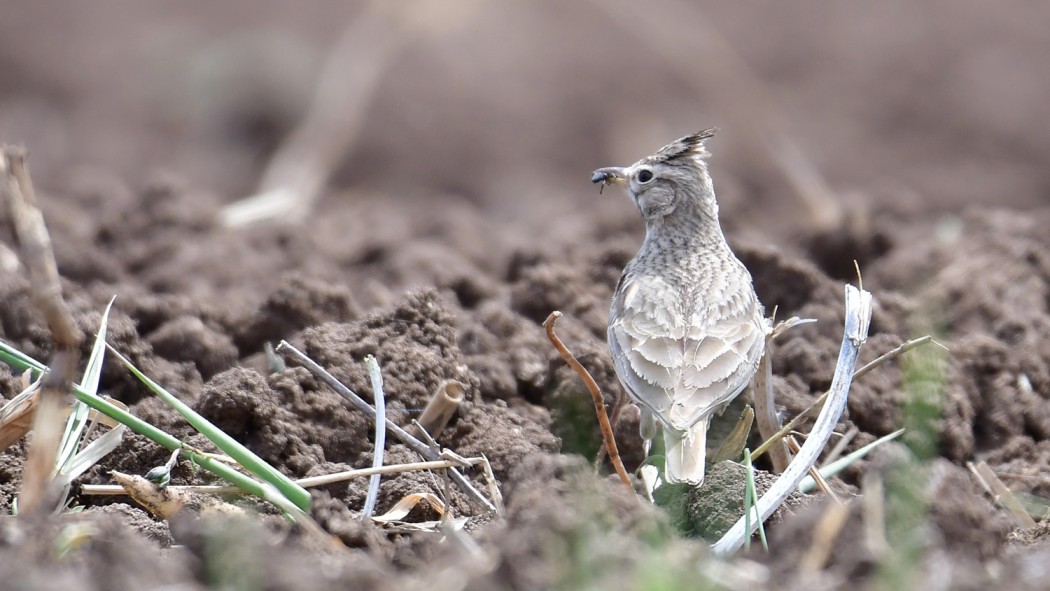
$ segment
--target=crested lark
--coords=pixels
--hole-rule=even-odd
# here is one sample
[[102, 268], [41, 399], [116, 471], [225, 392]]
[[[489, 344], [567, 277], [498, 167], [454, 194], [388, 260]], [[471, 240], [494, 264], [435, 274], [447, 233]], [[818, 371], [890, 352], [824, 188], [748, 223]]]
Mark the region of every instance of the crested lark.
[[719, 412], [749, 384], [763, 351], [769, 326], [754, 290], [750, 274], [727, 245], [720, 226], [714, 191], [704, 158], [710, 155], [703, 146], [716, 130], [705, 130], [678, 140], [630, 166], [602, 168], [593, 173], [592, 183], [622, 183], [645, 221], [646, 235], [640, 250], [625, 269], [615, 290], [609, 322], [608, 338], [618, 378], [642, 411], [641, 433], [648, 447], [656, 432], [656, 418], [662, 423], [666, 452], [665, 481], [701, 484], [704, 478], [707, 428], [714, 412]]

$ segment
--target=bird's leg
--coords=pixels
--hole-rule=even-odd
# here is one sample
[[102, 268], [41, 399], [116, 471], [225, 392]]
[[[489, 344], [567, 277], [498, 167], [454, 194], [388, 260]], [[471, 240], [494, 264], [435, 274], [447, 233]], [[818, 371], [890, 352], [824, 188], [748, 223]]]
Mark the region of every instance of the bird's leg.
[[639, 429], [643, 444], [644, 457], [648, 457], [651, 449], [653, 439], [656, 437], [656, 421], [653, 413], [639, 405], [640, 415]]

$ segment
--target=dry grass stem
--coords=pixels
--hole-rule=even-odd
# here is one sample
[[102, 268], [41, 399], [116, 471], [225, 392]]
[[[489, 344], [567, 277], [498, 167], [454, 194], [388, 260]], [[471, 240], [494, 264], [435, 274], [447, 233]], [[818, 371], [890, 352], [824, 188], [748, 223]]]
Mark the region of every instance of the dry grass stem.
[[707, 461], [712, 464], [727, 460], [735, 461], [740, 459], [744, 449], [754, 421], [755, 414], [750, 406], [745, 406], [743, 415], [729, 435]]
[[800, 561], [799, 567], [800, 573], [813, 574], [818, 573], [823, 569], [829, 558], [834, 547], [834, 543], [848, 520], [850, 509], [843, 503], [830, 503], [814, 528], [811, 545]]
[[52, 509], [56, 503], [61, 503], [60, 492], [52, 484], [56, 460], [64, 428], [63, 419], [65, 415], [64, 409], [68, 404], [63, 391], [59, 388], [42, 388], [33, 423], [33, 439], [26, 458], [18, 500], [19, 513], [26, 516], [46, 513]]
[[634, 488], [619, 455], [612, 427], [606, 410], [603, 396], [599, 388], [591, 375], [565, 346], [555, 332], [555, 326], [562, 313], [554, 310], [543, 323], [549, 340], [564, 360], [581, 378], [592, 396], [605, 447], [615, 471], [625, 486], [633, 493]]
[[[807, 408], [786, 424], [771, 437], [767, 438], [752, 454], [753, 458], [759, 457], [770, 449], [772, 443], [781, 439], [797, 428], [799, 424], [820, 409], [828, 397], [830, 392], [826, 392], [819, 397]], [[858, 379], [880, 365], [896, 358], [913, 349], [931, 342], [939, 346], [944, 347], [941, 343], [933, 340], [931, 336], [927, 335], [906, 342], [878, 357], [859, 369], [853, 375], [853, 379]]]
[[978, 481], [995, 501], [1007, 510], [1021, 528], [1028, 529], [1036, 526], [1036, 522], [1028, 513], [1020, 501], [992, 470], [985, 461], [976, 463], [968, 462], [967, 466]]
[[854, 378], [859, 378], [865, 375], [880, 365], [898, 357], [902, 354], [925, 344], [932, 343], [948, 351], [946, 346], [939, 342], [934, 340], [931, 335], [925, 335], [908, 341], [889, 351], [881, 355], [859, 369], [854, 373]]
[[[754, 378], [752, 391], [755, 408], [755, 416], [760, 436], [764, 439], [769, 440], [777, 433], [781, 426], [776, 411], [774, 394], [772, 386], [772, 372], [771, 347], [773, 339], [772, 333], [767, 339], [766, 347]], [[774, 473], [782, 473], [790, 463], [791, 459], [790, 451], [781, 439], [775, 439], [769, 449]]]
[[[766, 339], [766, 346], [752, 385], [752, 392], [759, 435], [765, 440], [775, 442], [770, 446], [771, 461], [774, 473], [782, 473], [791, 461], [791, 452], [782, 440], [774, 437], [782, 427], [775, 405], [775, 394], [772, 387], [772, 354], [774, 341], [789, 329], [799, 325], [815, 322], [815, 319], [803, 319], [796, 316], [775, 324]], [[776, 316], [776, 307], [772, 315], [773, 320]]]
[[27, 434], [31, 429], [37, 405], [39, 401], [39, 382], [36, 382], [25, 389], [15, 397], [5, 403], [0, 412], [0, 450], [4, 450]]
[[[55, 350], [48, 372], [41, 382], [33, 427], [34, 437], [26, 460], [19, 497], [19, 511], [28, 515], [50, 510], [53, 500], [48, 497], [58, 494], [51, 483], [63, 430], [64, 408], [70, 403], [74, 373], [80, 356], [79, 350], [85, 335], [76, 325], [62, 296], [61, 285], [50, 237], [30, 178], [26, 149], [5, 145], [0, 152], [0, 174], [6, 187], [7, 207], [16, 240], [19, 244], [23, 263], [29, 275], [32, 299], [43, 315], [51, 332]], [[31, 404], [22, 410], [31, 411]]]
[[441, 516], [445, 515], [447, 508], [444, 502], [438, 497], [432, 493], [426, 492], [408, 494], [400, 500], [384, 514], [377, 516], [371, 517], [372, 521], [383, 524], [398, 522], [404, 519], [415, 507], [421, 503], [427, 504]]
[[33, 301], [42, 312], [47, 322], [57, 349], [78, 350], [84, 339], [84, 334], [75, 323], [62, 296], [60, 280], [50, 238], [42, 212], [39, 208], [29, 172], [25, 148], [3, 146], [0, 173], [6, 180], [8, 209], [14, 232], [22, 253], [22, 260], [29, 274]]
[[460, 404], [464, 398], [464, 384], [454, 380], [446, 380], [441, 383], [431, 397], [427, 405], [418, 420], [409, 431], [418, 436], [424, 432], [436, 439], [441, 433], [458, 409]]
[[[377, 468], [368, 468], [338, 472], [329, 474], [299, 479], [294, 482], [305, 488], [310, 488], [360, 478], [369, 477], [375, 474], [388, 475], [416, 471], [445, 469], [455, 467], [486, 464], [487, 460], [480, 458], [468, 458], [466, 463], [450, 460], [440, 460], [391, 465], [387, 465]], [[212, 485], [190, 486], [176, 486], [166, 487], [176, 490], [225, 495], [240, 495], [245, 493], [239, 488], [232, 486]], [[122, 488], [116, 485], [101, 485], [85, 484], [80, 487], [79, 495], [117, 495], [124, 494]]]
[[484, 456], [467, 458], [459, 455], [448, 449], [443, 449], [440, 453], [440, 457], [457, 463], [460, 465], [480, 466], [489, 490], [490, 496], [497, 508], [498, 512], [502, 514], [504, 506], [502, 494], [499, 489], [497, 480], [495, 476], [488, 458]]
[[[281, 341], [275, 351], [285, 353], [296, 360], [371, 420], [375, 420], [375, 409], [309, 357], [286, 341]], [[439, 460], [442, 454], [406, 431], [387, 417], [385, 422], [387, 431], [407, 447], [429, 460]], [[476, 502], [489, 511], [499, 511], [498, 507], [483, 495], [455, 468], [451, 467], [448, 472], [453, 481]]]
[[837, 460], [860, 431], [857, 427], [852, 427], [844, 434], [843, 434], [831, 449], [825, 456], [823, 460], [823, 465], [828, 465]]
[[891, 550], [886, 537], [885, 494], [885, 486], [882, 476], [875, 472], [869, 472], [863, 476], [862, 485], [863, 495], [861, 496], [864, 528], [864, 537], [869, 550], [876, 558], [884, 556]]

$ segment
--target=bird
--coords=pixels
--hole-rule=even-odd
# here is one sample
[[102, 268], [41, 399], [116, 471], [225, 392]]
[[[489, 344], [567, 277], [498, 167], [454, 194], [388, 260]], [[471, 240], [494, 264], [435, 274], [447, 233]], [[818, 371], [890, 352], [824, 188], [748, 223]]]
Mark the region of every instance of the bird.
[[707, 129], [676, 140], [630, 166], [600, 168], [592, 174], [592, 183], [623, 185], [645, 223], [645, 237], [636, 255], [626, 266], [614, 291], [608, 326], [608, 342], [619, 381], [641, 412], [640, 430], [647, 456], [659, 422], [665, 442], [664, 482], [699, 486], [704, 482], [707, 432], [711, 418], [722, 410], [748, 386], [757, 369], [770, 329], [747, 268], [730, 249], [720, 225], [714, 187], [707, 168], [705, 141], [715, 136], [717, 129]]

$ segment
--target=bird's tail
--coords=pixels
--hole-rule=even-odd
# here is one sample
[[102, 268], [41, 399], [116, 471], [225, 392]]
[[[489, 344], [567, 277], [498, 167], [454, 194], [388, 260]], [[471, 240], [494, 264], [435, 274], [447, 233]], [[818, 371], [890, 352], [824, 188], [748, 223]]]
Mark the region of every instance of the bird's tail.
[[668, 428], [664, 428], [666, 466], [665, 467], [665, 480], [669, 483], [686, 483], [697, 486], [703, 483], [705, 472], [706, 450], [706, 438], [708, 427], [708, 419], [701, 419], [683, 434], [677, 433]]

